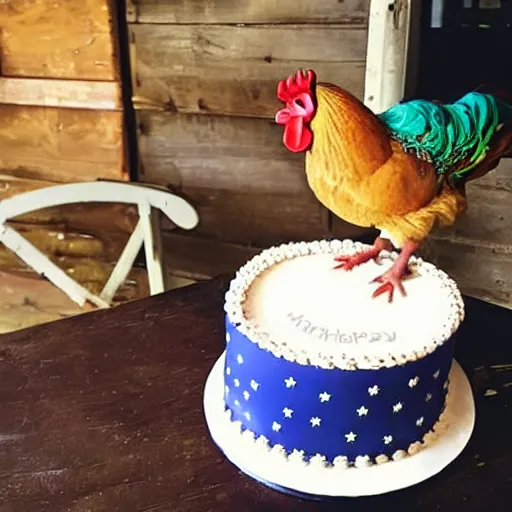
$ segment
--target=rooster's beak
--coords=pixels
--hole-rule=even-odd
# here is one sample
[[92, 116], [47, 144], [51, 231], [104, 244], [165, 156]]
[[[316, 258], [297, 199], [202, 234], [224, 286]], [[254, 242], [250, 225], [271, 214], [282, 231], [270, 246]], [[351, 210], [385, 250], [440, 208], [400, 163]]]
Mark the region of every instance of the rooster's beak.
[[288, 107], [277, 112], [275, 116], [275, 121], [277, 124], [281, 124], [283, 125], [287, 123], [290, 119], [291, 117]]

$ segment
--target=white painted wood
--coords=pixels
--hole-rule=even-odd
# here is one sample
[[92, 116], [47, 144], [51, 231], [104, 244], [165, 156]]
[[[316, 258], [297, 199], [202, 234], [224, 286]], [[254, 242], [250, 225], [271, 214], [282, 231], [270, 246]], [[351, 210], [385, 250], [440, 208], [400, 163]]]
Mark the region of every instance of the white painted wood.
[[81, 306], [88, 300], [97, 306], [103, 308], [108, 308], [109, 304], [88, 291], [70, 277], [15, 230], [9, 226], [2, 225], [0, 232], [0, 241], [28, 265], [38, 273], [46, 278], [70, 297], [75, 302]]
[[[40, 274], [45, 276], [56, 286], [67, 294], [74, 301], [82, 307], [87, 300], [101, 308], [109, 307], [116, 291], [126, 278], [143, 242], [145, 249], [149, 284], [151, 295], [165, 291], [161, 238], [157, 216], [162, 212], [177, 226], [186, 229], [193, 229], [199, 220], [196, 210], [185, 200], [167, 191], [146, 185], [116, 182], [94, 182], [62, 185], [35, 190], [0, 201], [0, 240], [28, 265]], [[4, 223], [11, 218], [40, 209], [79, 202], [111, 202], [137, 204], [139, 212], [139, 221], [101, 293], [97, 296], [88, 291], [70, 277], [16, 231]], [[152, 221], [152, 211], [156, 215]]]
[[151, 295], [164, 292], [164, 282], [161, 261], [155, 246], [155, 239], [153, 236], [153, 232], [151, 220], [151, 206], [146, 202], [142, 201], [139, 205], [139, 214], [143, 232], [145, 253], [149, 284]]
[[193, 229], [197, 225], [199, 220], [196, 210], [186, 201], [177, 195], [161, 190], [129, 183], [99, 182], [101, 181], [69, 184], [35, 190], [3, 200], [0, 204], [0, 221], [4, 221], [10, 218], [44, 208], [82, 202], [112, 202], [130, 204], [138, 204], [144, 198], [152, 207], [160, 209], [174, 224], [184, 229]]
[[[155, 256], [153, 265], [157, 267], [154, 272], [157, 272], [159, 276], [159, 280], [161, 280], [163, 289], [168, 289], [167, 284], [167, 275], [165, 267], [165, 263], [161, 225], [161, 217], [162, 213], [158, 210], [153, 209], [150, 218], [152, 235], [154, 243], [153, 245]], [[151, 288], [151, 281], [150, 283], [150, 290]]]
[[119, 287], [126, 279], [131, 269], [143, 242], [143, 233], [141, 221], [139, 220], [123, 251], [110, 276], [102, 290], [99, 296], [101, 299], [110, 304], [115, 294]]
[[[406, 79], [406, 68], [410, 30], [410, 22], [411, 4], [417, 0], [372, 0], [370, 6], [366, 68], [364, 102], [374, 113], [378, 114], [402, 100], [404, 96]], [[394, 6], [391, 11], [390, 5]]]

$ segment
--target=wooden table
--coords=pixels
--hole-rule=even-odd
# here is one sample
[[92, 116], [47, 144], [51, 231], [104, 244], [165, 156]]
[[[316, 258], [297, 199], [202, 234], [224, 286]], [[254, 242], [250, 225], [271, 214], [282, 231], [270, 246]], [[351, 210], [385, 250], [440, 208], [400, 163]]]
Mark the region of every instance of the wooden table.
[[456, 356], [471, 378], [477, 402], [477, 426], [471, 442], [461, 456], [438, 476], [404, 491], [378, 497], [347, 499], [341, 504], [320, 504], [294, 499], [264, 487], [239, 472], [212, 443], [203, 417], [202, 396], [206, 376], [224, 347], [222, 303], [227, 279], [218, 279], [131, 303], [112, 310], [98, 311], [0, 337], [0, 512], [170, 511], [175, 512], [355, 511], [359, 510], [496, 512], [509, 510], [512, 493], [512, 335], [512, 312], [468, 298], [466, 318]]

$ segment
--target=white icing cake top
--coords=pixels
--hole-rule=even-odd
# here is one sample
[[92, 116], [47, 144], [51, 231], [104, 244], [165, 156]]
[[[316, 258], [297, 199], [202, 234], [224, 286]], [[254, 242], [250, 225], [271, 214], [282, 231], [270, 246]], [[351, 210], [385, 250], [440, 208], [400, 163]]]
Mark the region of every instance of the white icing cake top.
[[413, 257], [409, 265], [414, 274], [404, 281], [406, 298], [396, 289], [392, 304], [387, 301], [387, 294], [373, 299], [372, 294], [378, 285], [369, 283], [389, 268], [398, 254], [383, 252], [378, 263], [371, 261], [348, 271], [335, 269], [334, 255], [357, 253], [368, 246], [347, 240], [343, 242], [335, 241], [289, 244], [263, 251], [239, 270], [226, 296], [226, 310], [232, 322], [238, 324], [238, 329], [263, 348], [294, 362], [332, 368], [356, 369], [388, 367], [418, 359], [432, 352], [455, 332], [464, 316], [462, 297], [454, 281], [431, 264]]

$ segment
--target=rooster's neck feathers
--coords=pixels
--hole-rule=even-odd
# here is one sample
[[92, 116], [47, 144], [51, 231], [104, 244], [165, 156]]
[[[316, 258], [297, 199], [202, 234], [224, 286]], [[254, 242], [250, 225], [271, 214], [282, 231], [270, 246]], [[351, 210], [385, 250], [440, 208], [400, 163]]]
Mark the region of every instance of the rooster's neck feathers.
[[326, 168], [328, 172], [338, 173], [341, 168], [347, 179], [355, 179], [365, 177], [377, 170], [392, 154], [392, 150], [389, 134], [384, 123], [360, 101], [351, 94], [331, 84], [317, 84], [316, 91], [317, 109], [314, 117], [311, 122], [311, 126], [313, 133], [313, 142], [311, 150], [308, 155], [308, 161], [322, 161], [322, 167]]

